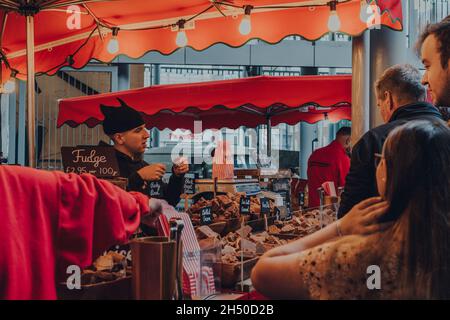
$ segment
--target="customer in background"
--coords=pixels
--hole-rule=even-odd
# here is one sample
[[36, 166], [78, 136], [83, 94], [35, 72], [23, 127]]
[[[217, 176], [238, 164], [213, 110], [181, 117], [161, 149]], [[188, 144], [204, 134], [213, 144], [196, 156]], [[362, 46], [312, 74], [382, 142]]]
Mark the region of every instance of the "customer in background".
[[308, 162], [307, 176], [308, 174], [309, 207], [316, 207], [320, 205], [320, 201], [317, 189], [320, 188], [323, 183], [329, 181], [334, 182], [336, 188], [345, 186], [345, 179], [350, 167], [350, 159], [347, 154], [347, 151], [350, 147], [351, 131], [351, 127], [343, 127], [338, 130], [335, 140], [327, 146], [316, 150], [311, 155]]
[[425, 29], [421, 36], [417, 46], [424, 66], [426, 70], [422, 80], [423, 84], [428, 86], [433, 103], [437, 106], [442, 107], [450, 107], [450, 16], [447, 16], [445, 19], [438, 23], [428, 25]]
[[373, 197], [378, 195], [375, 176], [375, 168], [374, 164], [375, 160], [374, 154], [381, 153], [383, 143], [390, 132], [397, 127], [409, 121], [421, 119], [443, 119], [437, 108], [426, 102], [427, 95], [426, 89], [421, 83], [421, 73], [414, 67], [407, 64], [402, 65], [396, 65], [387, 69], [378, 80], [375, 85], [375, 91], [377, 99], [377, 105], [381, 114], [385, 124], [370, 130], [360, 139], [352, 149], [352, 153], [350, 170], [347, 176], [344, 191], [341, 197], [341, 201], [338, 214], [338, 218], [344, 216], [356, 204], [368, 198]]
[[418, 51], [426, 70], [422, 80], [423, 84], [428, 86], [431, 98], [436, 106], [438, 106], [445, 120], [450, 124], [450, 16], [448, 16], [439, 23], [428, 25], [421, 36], [417, 46]]
[[[270, 250], [260, 258], [252, 273], [252, 283], [257, 290], [267, 297], [285, 299], [450, 299], [450, 206], [450, 131], [445, 122], [436, 119], [409, 122], [391, 132], [384, 145], [383, 153], [376, 156], [379, 161], [376, 172], [377, 188], [384, 201], [374, 198], [368, 199], [357, 205], [344, 217], [319, 231], [289, 244]], [[378, 276], [370, 266], [378, 266]], [[373, 274], [375, 278], [369, 279]]]

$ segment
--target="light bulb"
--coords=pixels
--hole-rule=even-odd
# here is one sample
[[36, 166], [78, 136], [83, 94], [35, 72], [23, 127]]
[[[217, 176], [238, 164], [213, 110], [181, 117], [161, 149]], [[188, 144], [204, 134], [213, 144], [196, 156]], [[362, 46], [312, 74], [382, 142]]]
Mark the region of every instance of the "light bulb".
[[109, 41], [107, 48], [107, 49], [110, 54], [116, 54], [119, 50], [119, 43], [116, 37], [113, 36]]
[[176, 41], [176, 43], [178, 47], [185, 47], [187, 45], [188, 41], [188, 39], [186, 33], [183, 29], [182, 29], [177, 32]]
[[6, 82], [3, 87], [3, 93], [7, 94], [11, 93], [15, 91], [15, 81], [16, 80], [12, 79]]
[[340, 30], [341, 26], [341, 22], [339, 17], [336, 11], [332, 10], [330, 13], [329, 19], [328, 22], [328, 27], [331, 32], [336, 32]]
[[372, 7], [368, 5], [366, 0], [361, 0], [360, 18], [362, 22], [366, 23], [370, 22], [368, 21], [372, 16], [373, 14]]
[[248, 35], [251, 31], [251, 18], [249, 14], [245, 14], [243, 17], [239, 26], [239, 32], [243, 35]]

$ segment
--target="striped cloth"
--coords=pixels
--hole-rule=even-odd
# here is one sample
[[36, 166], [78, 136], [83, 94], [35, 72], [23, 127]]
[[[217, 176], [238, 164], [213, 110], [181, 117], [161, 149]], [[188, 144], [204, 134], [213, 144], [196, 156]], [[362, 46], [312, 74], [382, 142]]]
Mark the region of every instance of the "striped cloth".
[[171, 206], [164, 201], [162, 201], [162, 209], [163, 215], [160, 216], [160, 222], [165, 236], [169, 236], [170, 233], [168, 221], [173, 218], [181, 219], [184, 224], [184, 228], [182, 232], [181, 239], [183, 243], [183, 293], [193, 296], [203, 296], [216, 293], [214, 281], [214, 274], [212, 268], [207, 266], [201, 267], [201, 253], [200, 248], [193, 225], [188, 214], [178, 212]]
[[215, 149], [215, 153], [213, 159], [212, 171], [212, 175], [213, 179], [217, 178], [221, 180], [228, 179], [234, 179], [234, 159], [233, 152], [230, 145], [228, 141], [224, 141], [218, 141]]

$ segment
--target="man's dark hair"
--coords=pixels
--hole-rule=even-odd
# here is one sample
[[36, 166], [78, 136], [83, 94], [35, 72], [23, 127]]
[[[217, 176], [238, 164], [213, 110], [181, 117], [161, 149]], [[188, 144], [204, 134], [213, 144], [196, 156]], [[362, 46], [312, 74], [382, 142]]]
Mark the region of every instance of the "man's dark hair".
[[434, 35], [437, 39], [439, 44], [438, 50], [440, 54], [441, 58], [441, 65], [445, 70], [448, 66], [448, 62], [450, 58], [450, 14], [439, 23], [431, 24], [427, 25], [425, 29], [419, 38], [417, 45], [417, 49], [419, 56], [424, 42], [430, 35]]
[[343, 127], [339, 129], [336, 134], [336, 137], [343, 136], [351, 136], [351, 127]]

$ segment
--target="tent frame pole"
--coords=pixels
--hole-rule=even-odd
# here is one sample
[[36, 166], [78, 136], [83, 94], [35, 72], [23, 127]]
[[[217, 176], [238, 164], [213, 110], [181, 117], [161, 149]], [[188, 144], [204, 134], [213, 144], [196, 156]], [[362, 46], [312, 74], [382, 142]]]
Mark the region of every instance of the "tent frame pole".
[[35, 48], [34, 39], [34, 15], [27, 15], [26, 18], [27, 42], [27, 120], [28, 154], [28, 167], [36, 167], [35, 140], [35, 61], [34, 52]]
[[267, 156], [270, 157], [271, 157], [271, 148], [272, 144], [271, 133], [271, 118], [269, 115], [267, 118]]

